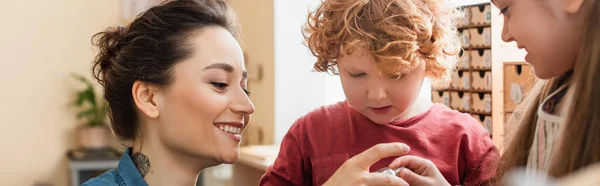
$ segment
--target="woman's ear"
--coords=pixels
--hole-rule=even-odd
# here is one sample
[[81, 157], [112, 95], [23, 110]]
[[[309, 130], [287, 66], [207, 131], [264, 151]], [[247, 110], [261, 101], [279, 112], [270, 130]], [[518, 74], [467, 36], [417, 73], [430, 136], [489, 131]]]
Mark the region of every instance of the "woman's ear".
[[565, 11], [569, 14], [575, 14], [579, 12], [585, 0], [564, 0], [565, 2]]
[[132, 87], [132, 94], [134, 102], [138, 109], [147, 116], [151, 118], [157, 118], [159, 115], [159, 109], [156, 103], [155, 98], [158, 93], [158, 89], [150, 84], [146, 82], [139, 81], [135, 81]]

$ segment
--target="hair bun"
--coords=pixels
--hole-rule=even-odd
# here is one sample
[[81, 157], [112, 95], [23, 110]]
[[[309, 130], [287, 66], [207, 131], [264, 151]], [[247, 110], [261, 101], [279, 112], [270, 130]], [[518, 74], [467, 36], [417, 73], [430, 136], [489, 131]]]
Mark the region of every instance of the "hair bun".
[[103, 84], [103, 80], [107, 71], [112, 67], [116, 57], [117, 57], [120, 48], [120, 44], [119, 40], [126, 34], [127, 28], [119, 26], [115, 27], [111, 27], [102, 32], [95, 34], [92, 38], [92, 42], [99, 50], [94, 62], [93, 70], [94, 72], [94, 76], [98, 81], [99, 83]]

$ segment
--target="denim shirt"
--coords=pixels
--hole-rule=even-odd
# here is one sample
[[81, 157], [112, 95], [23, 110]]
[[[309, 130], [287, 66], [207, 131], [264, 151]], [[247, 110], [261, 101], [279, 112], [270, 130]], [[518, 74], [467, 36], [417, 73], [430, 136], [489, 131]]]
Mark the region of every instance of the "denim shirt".
[[81, 185], [83, 186], [147, 186], [147, 184], [136, 167], [133, 161], [130, 156], [131, 148], [128, 148], [124, 153], [119, 162], [117, 169], [113, 169], [106, 172], [99, 176], [89, 180]]

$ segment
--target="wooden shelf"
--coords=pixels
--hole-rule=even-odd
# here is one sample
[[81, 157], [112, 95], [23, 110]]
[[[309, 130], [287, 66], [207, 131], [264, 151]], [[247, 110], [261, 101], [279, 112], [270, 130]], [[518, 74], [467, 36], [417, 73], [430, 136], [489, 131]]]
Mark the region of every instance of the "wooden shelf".
[[491, 49], [491, 46], [470, 46], [468, 47], [463, 47], [464, 50], [478, 50], [483, 49], [483, 50], [487, 49]]
[[448, 89], [439, 90], [436, 92], [446, 91], [459, 92], [463, 92], [480, 93], [492, 93], [492, 91], [491, 90], [487, 90], [471, 89], [455, 89], [452, 88]]
[[472, 68], [469, 70], [474, 71], [490, 71], [493, 69], [489, 68]]
[[470, 111], [464, 111], [466, 110], [451, 108], [453, 109], [463, 113], [470, 113]]
[[489, 68], [457, 68], [458, 71], [490, 71], [493, 69]]
[[475, 114], [480, 115], [489, 116], [493, 115], [490, 113], [483, 112], [473, 111], [466, 111], [466, 110], [451, 108], [453, 109], [463, 113]]
[[483, 90], [475, 89], [471, 89], [470, 92], [477, 93], [492, 93], [492, 91], [490, 90]]
[[450, 89], [445, 89], [441, 91], [446, 91], [461, 92], [470, 92], [470, 89], [460, 89], [448, 88]]
[[475, 28], [487, 27], [491, 27], [491, 24], [483, 24], [479, 25], [472, 25], [462, 26], [458, 27], [458, 30], [466, 29]]
[[490, 113], [481, 112], [473, 111], [471, 111], [468, 113], [475, 114], [489, 116], [493, 115]]

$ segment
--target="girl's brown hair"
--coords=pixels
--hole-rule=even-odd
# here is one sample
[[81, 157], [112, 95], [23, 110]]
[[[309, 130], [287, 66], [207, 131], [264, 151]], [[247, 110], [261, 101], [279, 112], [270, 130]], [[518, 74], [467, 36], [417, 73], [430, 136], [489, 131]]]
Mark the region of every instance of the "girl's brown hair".
[[[582, 34], [582, 46], [577, 57], [574, 68], [572, 78], [573, 83], [570, 88], [574, 93], [572, 97], [564, 97], [571, 100], [565, 120], [561, 125], [562, 133], [557, 143], [548, 171], [551, 176], [560, 177], [589, 165], [600, 161], [600, 36], [600, 3], [596, 1], [585, 1], [590, 4], [591, 11], [587, 18], [588, 22]], [[528, 155], [533, 142], [533, 138], [537, 120], [537, 109], [543, 98], [547, 97], [551, 90], [558, 85], [559, 77], [547, 81], [543, 81], [531, 92], [523, 106], [528, 108], [522, 118], [514, 117], [507, 127], [514, 127], [511, 123], [519, 123], [517, 132], [513, 135], [509, 135], [510, 141], [502, 157], [497, 173], [500, 178], [513, 168], [520, 166], [524, 166], [527, 162]]]
[[412, 71], [422, 61], [426, 63], [426, 75], [434, 80], [434, 86], [442, 87], [449, 82], [460, 51], [460, 42], [457, 29], [457, 22], [463, 18], [462, 12], [452, 7], [445, 7], [442, 0], [323, 0], [319, 7], [309, 15], [304, 32], [308, 47], [317, 60], [313, 67], [320, 72], [328, 72], [336, 74], [336, 59], [357, 49], [365, 49], [374, 57], [383, 73], [393, 75], [403, 74]]

